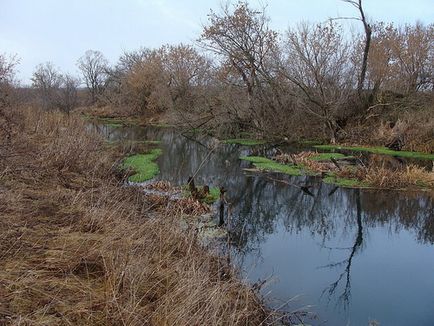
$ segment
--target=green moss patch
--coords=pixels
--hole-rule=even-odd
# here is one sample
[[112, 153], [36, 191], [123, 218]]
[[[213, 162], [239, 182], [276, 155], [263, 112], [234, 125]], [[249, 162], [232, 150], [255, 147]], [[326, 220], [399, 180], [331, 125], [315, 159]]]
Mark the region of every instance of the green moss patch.
[[161, 155], [162, 151], [161, 149], [152, 149], [149, 153], [145, 154], [138, 154], [130, 156], [125, 159], [122, 164], [122, 169], [132, 169], [135, 173], [127, 179], [132, 182], [143, 182], [151, 179], [155, 177], [159, 172], [159, 167], [154, 161]]
[[343, 159], [354, 158], [351, 156], [347, 156], [343, 154], [339, 153], [318, 153], [318, 154], [309, 158], [310, 160], [319, 161], [324, 161], [334, 159]]
[[373, 147], [351, 146], [327, 145], [315, 145], [314, 147], [319, 149], [326, 150], [344, 150], [359, 151], [394, 156], [417, 159], [426, 160], [434, 160], [434, 154], [429, 154], [420, 152], [404, 151], [396, 151], [389, 149], [385, 147]]
[[210, 191], [208, 195], [205, 197], [204, 202], [210, 204], [211, 204], [218, 200], [220, 196], [220, 192], [219, 188], [215, 187], [212, 187], [208, 190]]
[[[303, 175], [303, 171], [308, 175], [315, 175], [314, 171], [305, 170], [304, 166], [289, 165], [278, 163], [270, 159], [264, 157], [252, 156], [239, 157], [240, 159], [247, 161], [252, 162], [257, 169], [274, 172], [278, 172], [294, 176], [299, 176]], [[354, 188], [356, 187], [360, 188], [361, 187], [365, 188], [369, 186], [368, 185], [356, 179], [344, 178], [338, 177], [330, 173], [323, 180], [323, 182], [337, 185], [337, 186]]]
[[148, 144], [152, 144], [156, 145], [161, 144], [161, 141], [157, 140], [145, 140], [142, 142]]
[[369, 187], [368, 185], [356, 179], [344, 178], [338, 177], [331, 174], [329, 174], [329, 175], [322, 179], [324, 183], [333, 184], [341, 187], [358, 188], [364, 188]]
[[301, 140], [297, 142], [304, 145], [319, 145], [323, 143], [321, 140]]
[[244, 156], [239, 159], [252, 162], [254, 166], [258, 169], [273, 172], [277, 172], [286, 174], [294, 176], [301, 176], [302, 174], [300, 167], [293, 165], [282, 164], [274, 161], [270, 159], [264, 157], [252, 156]]
[[228, 139], [223, 141], [223, 143], [228, 144], [237, 144], [245, 146], [248, 146], [261, 145], [266, 143], [267, 142], [263, 140], [249, 139], [244, 139], [241, 138], [237, 139]]
[[[208, 204], [211, 204], [218, 200], [220, 196], [220, 189], [216, 187], [210, 187], [209, 190], [209, 194], [204, 198], [200, 200]], [[184, 185], [183, 187], [182, 185], [182, 191], [183, 197], [187, 198], [192, 196], [190, 191], [188, 185]], [[203, 193], [203, 186], [197, 186], [197, 189], [199, 193]]]

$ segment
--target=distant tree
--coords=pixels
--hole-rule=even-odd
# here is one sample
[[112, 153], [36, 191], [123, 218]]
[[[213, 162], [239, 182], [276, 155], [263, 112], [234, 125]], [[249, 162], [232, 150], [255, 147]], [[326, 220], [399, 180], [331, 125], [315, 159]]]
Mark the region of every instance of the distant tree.
[[178, 44], [180, 45], [171, 45], [163, 47], [163, 56], [162, 63], [168, 77], [169, 87], [172, 99], [176, 108], [183, 111], [191, 109], [196, 105], [199, 100], [200, 95], [211, 79], [211, 62], [190, 45]]
[[[10, 141], [12, 131], [11, 126], [14, 123], [10, 108], [12, 100], [11, 99], [12, 94], [15, 75], [15, 69], [19, 62], [19, 59], [15, 56], [9, 56], [0, 53], [0, 136], [2, 141]], [[3, 145], [2, 142], [0, 141], [0, 145]], [[0, 150], [3, 148], [0, 146]]]
[[127, 104], [133, 107], [135, 111], [144, 114], [152, 113], [154, 114], [163, 112], [172, 107], [172, 103], [169, 88], [169, 78], [164, 68], [163, 61], [164, 54], [162, 49], [156, 50], [148, 50], [141, 53], [140, 57], [135, 59], [128, 71], [124, 75], [122, 79], [122, 92]]
[[60, 110], [68, 114], [77, 106], [78, 102], [78, 98], [77, 89], [80, 84], [80, 80], [77, 78], [69, 74], [64, 74], [61, 79], [61, 85], [59, 95], [59, 100], [58, 105]]
[[46, 62], [37, 66], [33, 74], [32, 79], [32, 86], [37, 89], [40, 95], [44, 109], [53, 109], [57, 107], [58, 102], [59, 90], [61, 86], [62, 82], [62, 77], [61, 73], [57, 70], [51, 62]]
[[8, 84], [12, 82], [15, 75], [15, 68], [19, 62], [19, 59], [15, 56], [9, 56], [9, 57], [5, 54], [0, 53], [0, 83], [3, 84], [8, 83]]
[[108, 62], [105, 58], [103, 54], [99, 51], [88, 50], [78, 61], [77, 64], [78, 67], [82, 73], [84, 81], [90, 93], [91, 97], [91, 102], [95, 103], [99, 95], [101, 95], [104, 89], [104, 86], [107, 75]]

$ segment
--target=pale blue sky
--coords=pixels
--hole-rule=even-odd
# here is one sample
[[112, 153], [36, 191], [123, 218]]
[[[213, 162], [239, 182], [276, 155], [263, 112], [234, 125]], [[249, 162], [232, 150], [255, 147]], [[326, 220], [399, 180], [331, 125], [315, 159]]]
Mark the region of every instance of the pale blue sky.
[[[200, 1], [184, 0], [0, 0], [0, 52], [15, 53], [21, 58], [18, 76], [24, 83], [28, 83], [35, 66], [40, 62], [51, 61], [64, 71], [76, 73], [75, 62], [87, 49], [101, 50], [109, 61], [114, 63], [123, 50], [132, 50], [141, 47], [157, 47], [166, 43], [192, 42], [200, 36], [201, 26], [205, 22], [210, 9], [218, 10], [222, 0], [206, 0]], [[352, 7], [339, 0], [253, 0], [248, 2], [255, 6], [261, 3], [268, 3], [268, 13], [272, 21], [272, 27], [281, 31], [300, 21], [323, 21], [330, 17], [355, 13]], [[370, 19], [399, 23], [413, 23], [417, 20], [427, 23], [434, 23], [434, 0], [364, 0], [365, 9]]]

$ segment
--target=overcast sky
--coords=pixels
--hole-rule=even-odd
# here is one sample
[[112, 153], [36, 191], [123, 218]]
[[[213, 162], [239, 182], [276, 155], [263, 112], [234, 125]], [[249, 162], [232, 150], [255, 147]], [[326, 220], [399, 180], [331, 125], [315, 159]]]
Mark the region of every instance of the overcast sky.
[[[0, 0], [0, 53], [18, 54], [21, 59], [18, 76], [24, 84], [28, 84], [34, 68], [38, 63], [51, 61], [64, 72], [77, 73], [75, 62], [87, 49], [100, 50], [113, 64], [124, 50], [133, 50], [142, 46], [149, 47], [158, 47], [165, 43], [194, 42], [200, 34], [201, 26], [205, 23], [210, 9], [218, 10], [222, 0]], [[301, 21], [323, 21], [330, 17], [356, 14], [353, 8], [339, 0], [276, 0], [260, 1], [248, 1], [254, 6], [264, 3], [268, 4], [267, 10], [273, 28], [282, 31]], [[427, 23], [434, 23], [434, 0], [364, 0], [365, 9], [370, 19], [398, 23], [413, 23], [418, 20]]]

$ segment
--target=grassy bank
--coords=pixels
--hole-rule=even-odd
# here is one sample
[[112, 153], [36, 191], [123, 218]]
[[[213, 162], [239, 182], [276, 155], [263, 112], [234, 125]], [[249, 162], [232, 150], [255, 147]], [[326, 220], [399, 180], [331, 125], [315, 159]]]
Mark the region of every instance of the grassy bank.
[[240, 159], [251, 162], [259, 170], [270, 172], [277, 172], [295, 176], [306, 175], [317, 176], [321, 176], [323, 182], [343, 187], [354, 188], [400, 189], [398, 190], [409, 189], [427, 190], [432, 191], [434, 188], [434, 173], [423, 168], [412, 164], [393, 169], [385, 166], [384, 162], [379, 162], [371, 161], [367, 166], [363, 165], [348, 165], [336, 162], [336, 160], [344, 160], [353, 159], [353, 157], [337, 153], [301, 152], [297, 154], [281, 154], [270, 159], [263, 157], [252, 156], [242, 157]]
[[142, 192], [132, 187], [124, 187], [117, 168], [123, 156], [118, 147], [104, 145], [104, 140], [84, 128], [85, 124], [82, 119], [58, 114], [33, 111], [16, 112], [17, 123], [10, 141], [3, 137], [0, 149], [0, 230], [0, 324], [53, 325], [259, 325], [268, 317], [255, 292], [241, 282], [225, 260], [202, 249], [197, 243], [193, 233], [179, 229], [179, 217], [184, 214], [182, 208], [173, 209], [165, 202], [144, 196]]

